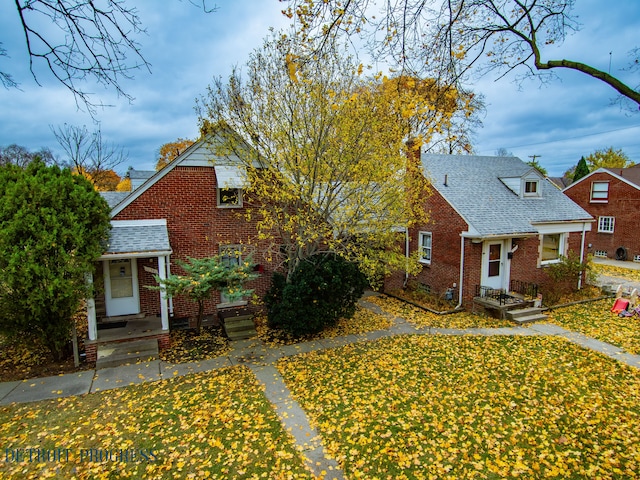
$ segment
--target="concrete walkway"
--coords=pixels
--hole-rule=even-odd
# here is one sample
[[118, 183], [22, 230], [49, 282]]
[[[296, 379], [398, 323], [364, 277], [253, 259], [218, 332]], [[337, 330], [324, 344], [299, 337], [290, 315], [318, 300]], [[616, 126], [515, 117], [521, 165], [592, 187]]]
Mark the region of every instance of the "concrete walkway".
[[[305, 456], [309, 467], [317, 476], [324, 470], [326, 479], [340, 479], [344, 478], [338, 463], [327, 457], [318, 433], [311, 425], [305, 412], [293, 397], [275, 366], [276, 361], [283, 357], [318, 350], [334, 348], [355, 342], [376, 340], [381, 338], [404, 334], [485, 335], [545, 335], [560, 336], [585, 348], [592, 349], [633, 367], [640, 368], [640, 355], [632, 355], [619, 348], [551, 324], [534, 324], [524, 327], [458, 329], [426, 328], [417, 327], [400, 317], [394, 317], [392, 326], [385, 330], [272, 348], [266, 346], [257, 339], [232, 342], [231, 352], [226, 356], [204, 361], [184, 364], [172, 364], [158, 360], [150, 362], [29, 380], [0, 383], [0, 405], [29, 402], [84, 394], [117, 388], [236, 365], [247, 365], [264, 386], [266, 396], [272, 404], [285, 429], [290, 432]], [[377, 305], [366, 301], [366, 296], [360, 301], [361, 305], [379, 314], [386, 315]]]

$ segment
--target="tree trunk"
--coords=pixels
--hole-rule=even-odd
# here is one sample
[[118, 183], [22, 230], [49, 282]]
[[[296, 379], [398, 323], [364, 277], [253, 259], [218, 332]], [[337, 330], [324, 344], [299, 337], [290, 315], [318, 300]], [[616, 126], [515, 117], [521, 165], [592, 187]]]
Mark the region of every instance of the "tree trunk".
[[196, 331], [199, 336], [200, 333], [203, 320], [204, 302], [203, 300], [199, 300], [198, 303], [198, 314], [196, 324]]

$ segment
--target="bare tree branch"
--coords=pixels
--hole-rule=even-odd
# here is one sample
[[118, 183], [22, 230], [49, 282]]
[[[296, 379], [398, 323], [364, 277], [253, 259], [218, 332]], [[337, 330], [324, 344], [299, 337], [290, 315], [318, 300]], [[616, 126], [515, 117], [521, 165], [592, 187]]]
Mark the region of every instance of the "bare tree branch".
[[[30, 71], [36, 83], [40, 85], [36, 67], [40, 63], [44, 63], [55, 79], [64, 85], [74, 96], [78, 108], [84, 107], [94, 116], [98, 107], [106, 106], [94, 99], [94, 93], [87, 90], [86, 82], [91, 80], [112, 90], [129, 101], [134, 99], [123, 89], [123, 80], [132, 79], [135, 71], [142, 69], [149, 71], [151, 66], [143, 56], [137, 37], [145, 32], [137, 8], [128, 5], [126, 0], [14, 0], [24, 37], [29, 60]], [[8, 89], [19, 85], [9, 72], [0, 71], [0, 81]], [[207, 0], [188, 1], [208, 14], [217, 8], [207, 8]], [[6, 51], [0, 46], [0, 56], [8, 56]], [[45, 24], [52, 24], [54, 29], [42, 29]]]
[[[472, 70], [482, 75], [497, 71], [499, 78], [514, 70], [524, 69], [527, 76], [535, 76], [546, 82], [553, 69], [571, 69], [603, 82], [640, 107], [640, 85], [628, 85], [621, 78], [583, 63], [571, 60], [543, 60], [544, 45], [561, 44], [569, 34], [581, 28], [572, 12], [576, 0], [377, 0], [353, 0], [347, 3], [336, 0], [289, 0], [288, 15], [296, 14], [296, 26], [304, 31], [309, 38], [325, 35], [363, 35], [354, 25], [366, 25], [371, 46], [377, 53], [403, 70], [438, 79], [441, 84], [459, 85]], [[636, 46], [630, 53], [631, 62], [627, 72], [637, 72], [640, 65], [639, 51]], [[382, 9], [382, 17], [370, 24], [376, 4]]]
[[64, 151], [67, 158], [63, 160], [62, 164], [85, 176], [96, 186], [101, 187], [111, 175], [115, 168], [127, 160], [128, 156], [124, 149], [113, 144], [108, 144], [104, 142], [99, 128], [93, 132], [89, 132], [85, 125], [81, 127], [65, 124], [63, 127], [50, 127], [59, 144]]

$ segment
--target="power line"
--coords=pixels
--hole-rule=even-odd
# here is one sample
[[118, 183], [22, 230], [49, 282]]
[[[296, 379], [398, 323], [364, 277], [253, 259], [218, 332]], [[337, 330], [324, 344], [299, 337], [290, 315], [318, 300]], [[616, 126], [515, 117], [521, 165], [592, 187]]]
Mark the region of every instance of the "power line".
[[570, 137], [549, 141], [529, 144], [514, 146], [508, 146], [503, 148], [511, 149], [522, 148], [533, 146], [544, 145], [565, 141], [593, 136], [594, 136], [626, 130], [640, 127], [640, 125], [634, 125], [636, 126], [625, 127], [617, 129], [595, 133], [588, 134]]

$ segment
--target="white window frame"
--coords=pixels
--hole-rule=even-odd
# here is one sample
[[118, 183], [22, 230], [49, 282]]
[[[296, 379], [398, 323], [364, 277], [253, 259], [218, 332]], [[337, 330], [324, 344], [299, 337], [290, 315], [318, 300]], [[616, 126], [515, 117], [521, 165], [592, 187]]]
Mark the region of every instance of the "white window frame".
[[[540, 240], [540, 265], [546, 265], [561, 262], [562, 257], [566, 255], [566, 245], [567, 233], [549, 233], [545, 234], [542, 234]], [[559, 236], [558, 245], [558, 252], [557, 257], [545, 260], [543, 259], [544, 251], [544, 237]]]
[[[420, 262], [424, 264], [431, 264], [432, 260], [433, 248], [433, 237], [432, 232], [428, 232], [420, 231], [418, 237], [418, 246], [420, 253]], [[428, 246], [424, 246], [424, 239], [429, 238]]]
[[[241, 208], [243, 204], [242, 197], [242, 189], [238, 188], [230, 188], [218, 187], [217, 190], [217, 204], [218, 208]], [[224, 202], [222, 191], [224, 190], [235, 190], [237, 197], [237, 202], [231, 203], [233, 202]]]
[[595, 181], [591, 183], [590, 200], [591, 203], [608, 203], [609, 197], [609, 181]]
[[598, 233], [608, 233], [613, 234], [615, 227], [615, 217], [611, 216], [598, 216]]
[[[541, 195], [540, 192], [540, 184], [539, 180], [535, 179], [526, 179], [524, 180], [523, 191], [523, 195], [526, 197], [538, 197]], [[534, 185], [534, 190], [528, 192], [527, 189], [527, 185], [528, 185], [530, 184]]]

